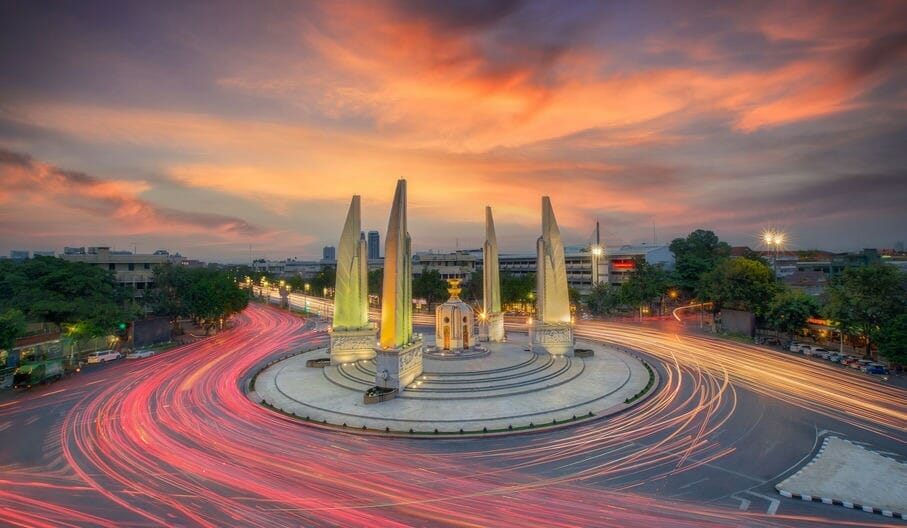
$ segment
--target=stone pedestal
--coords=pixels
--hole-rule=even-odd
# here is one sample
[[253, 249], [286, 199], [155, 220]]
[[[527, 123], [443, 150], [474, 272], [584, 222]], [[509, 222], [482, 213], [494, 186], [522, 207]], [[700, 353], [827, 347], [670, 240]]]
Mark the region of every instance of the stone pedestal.
[[406, 386], [414, 381], [423, 371], [423, 344], [421, 338], [414, 342], [399, 348], [388, 349], [374, 348], [376, 373], [376, 386], [384, 388], [394, 388], [401, 392]]
[[575, 341], [573, 330], [573, 325], [570, 323], [545, 323], [538, 321], [534, 321], [529, 328], [530, 345], [532, 352], [539, 354], [562, 355], [573, 356]]
[[331, 345], [330, 352], [331, 364], [335, 365], [371, 359], [375, 357], [376, 331], [375, 327], [357, 330], [335, 329], [331, 329], [330, 334]]
[[492, 314], [487, 314], [484, 321], [480, 321], [479, 328], [481, 341], [495, 342], [496, 343], [504, 342], [505, 335], [503, 314], [499, 313], [490, 313]]

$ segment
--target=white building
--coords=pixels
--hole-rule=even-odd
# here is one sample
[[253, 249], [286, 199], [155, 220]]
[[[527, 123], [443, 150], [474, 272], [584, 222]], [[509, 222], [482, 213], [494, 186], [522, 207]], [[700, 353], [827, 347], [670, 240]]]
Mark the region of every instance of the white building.
[[[154, 254], [134, 254], [130, 252], [116, 251], [111, 251], [109, 247], [91, 247], [85, 252], [66, 251], [59, 257], [67, 261], [88, 263], [114, 272], [116, 280], [121, 284], [131, 286], [134, 292], [134, 299], [138, 300], [144, 295], [144, 291], [153, 286], [153, 267], [169, 262], [172, 257], [165, 251], [159, 251]], [[70, 251], [74, 248], [66, 248]]]
[[414, 255], [412, 267], [414, 275], [420, 275], [424, 269], [431, 270], [437, 270], [443, 280], [454, 279], [468, 280], [472, 272], [477, 270], [482, 259], [480, 250], [478, 256], [468, 251], [458, 251], [451, 253], [418, 253]]
[[[599, 281], [618, 286], [627, 280], [634, 269], [634, 258], [643, 257], [648, 264], [662, 264], [667, 269], [672, 269], [674, 264], [674, 256], [667, 245], [641, 245], [606, 246], [600, 259], [598, 273]], [[591, 290], [593, 274], [592, 270], [593, 258], [590, 248], [565, 247], [565, 258], [568, 285], [586, 294]], [[524, 275], [536, 272], [536, 256], [533, 252], [522, 254], [501, 254], [499, 258], [501, 271], [517, 275]]]

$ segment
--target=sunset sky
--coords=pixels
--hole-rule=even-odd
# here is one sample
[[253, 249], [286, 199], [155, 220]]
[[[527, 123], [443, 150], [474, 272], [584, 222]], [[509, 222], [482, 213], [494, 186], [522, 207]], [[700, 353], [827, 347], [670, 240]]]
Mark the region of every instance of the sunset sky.
[[790, 249], [822, 248], [836, 251], [889, 247], [907, 238], [907, 2], [443, 2], [119, 2], [0, 1], [0, 255], [15, 249], [62, 251], [63, 246], [109, 246], [149, 253], [161, 247], [203, 260], [239, 263], [254, 257], [319, 259], [323, 245], [336, 245], [352, 193], [362, 195], [363, 229], [385, 231], [396, 179], [408, 179], [410, 228], [415, 250], [481, 247], [485, 205], [493, 206], [501, 251], [532, 251], [540, 230], [540, 196], [550, 195], [566, 243], [587, 243], [597, 218], [607, 245], [670, 240], [698, 228], [710, 229], [734, 245], [760, 246], [759, 235], [768, 226], [787, 231]]

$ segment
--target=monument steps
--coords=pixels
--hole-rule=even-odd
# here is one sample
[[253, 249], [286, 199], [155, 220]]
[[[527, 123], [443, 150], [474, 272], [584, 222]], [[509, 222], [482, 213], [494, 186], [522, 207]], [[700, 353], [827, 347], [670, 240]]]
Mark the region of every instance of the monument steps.
[[[399, 399], [458, 399], [503, 397], [545, 390], [571, 381], [581, 376], [585, 368], [585, 363], [568, 357], [557, 357], [533, 354], [525, 360], [503, 367], [452, 372], [436, 371], [426, 372], [400, 394]], [[359, 361], [323, 369], [324, 377], [333, 384], [353, 391], [364, 391], [374, 385], [375, 373], [374, 361]]]

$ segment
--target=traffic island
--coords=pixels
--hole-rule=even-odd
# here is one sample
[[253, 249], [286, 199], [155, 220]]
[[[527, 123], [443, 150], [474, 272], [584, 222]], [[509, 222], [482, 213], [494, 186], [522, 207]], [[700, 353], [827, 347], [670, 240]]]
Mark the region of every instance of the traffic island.
[[[488, 344], [488, 354], [455, 361], [424, 357], [423, 372], [401, 390], [394, 392], [378, 392], [375, 382], [376, 363], [372, 360], [307, 369], [304, 355], [278, 362], [260, 371], [250, 389], [250, 397], [286, 414], [302, 419], [302, 423], [363, 433], [428, 438], [525, 433], [570, 426], [623, 412], [655, 393], [658, 386], [657, 375], [651, 367], [628, 351], [598, 343], [584, 342], [582, 348], [595, 352], [587, 357], [554, 356], [526, 351], [528, 340], [526, 334], [516, 334], [505, 344]], [[311, 352], [321, 357], [323, 349]]]

